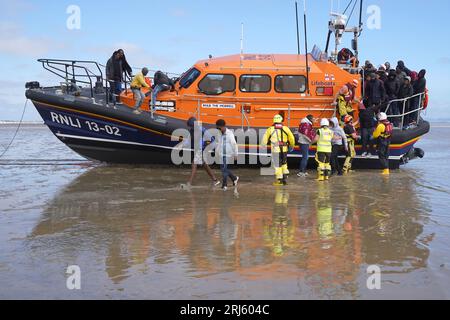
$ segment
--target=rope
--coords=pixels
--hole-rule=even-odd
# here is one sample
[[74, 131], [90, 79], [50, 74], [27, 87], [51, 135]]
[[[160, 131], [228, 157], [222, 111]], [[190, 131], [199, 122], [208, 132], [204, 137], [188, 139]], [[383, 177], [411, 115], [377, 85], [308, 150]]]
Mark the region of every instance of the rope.
[[18, 133], [23, 121], [27, 106], [28, 100], [28, 98], [25, 103], [20, 121], [14, 134], [11, 140], [7, 146], [6, 147], [2, 154], [0, 155], [0, 159], [4, 156], [11, 146], [15, 139]]

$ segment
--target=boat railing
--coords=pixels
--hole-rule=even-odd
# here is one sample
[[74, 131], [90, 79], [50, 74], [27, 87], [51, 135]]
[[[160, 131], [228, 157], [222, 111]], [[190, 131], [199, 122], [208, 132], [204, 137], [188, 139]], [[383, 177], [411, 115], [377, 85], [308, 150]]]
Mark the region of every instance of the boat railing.
[[80, 60], [44, 59], [39, 59], [38, 62], [42, 63], [43, 68], [48, 71], [64, 80], [64, 84], [68, 86], [71, 85], [79, 85], [81, 84], [88, 85], [90, 89], [91, 98], [94, 98], [94, 87], [99, 83], [103, 83], [103, 73], [98, 63], [94, 61]]
[[[384, 112], [388, 115], [388, 119], [393, 120], [390, 122], [393, 122], [395, 127], [403, 130], [405, 127], [405, 119], [414, 120], [419, 125], [421, 112], [425, 109], [423, 105], [425, 98], [425, 92], [423, 93], [415, 94], [413, 96], [401, 99], [396, 99], [389, 101]], [[393, 107], [395, 104], [400, 105], [400, 114], [393, 114], [394, 110], [393, 111]], [[411, 124], [410, 123], [406, 123], [406, 127]], [[414, 119], [411, 118], [414, 117]]]

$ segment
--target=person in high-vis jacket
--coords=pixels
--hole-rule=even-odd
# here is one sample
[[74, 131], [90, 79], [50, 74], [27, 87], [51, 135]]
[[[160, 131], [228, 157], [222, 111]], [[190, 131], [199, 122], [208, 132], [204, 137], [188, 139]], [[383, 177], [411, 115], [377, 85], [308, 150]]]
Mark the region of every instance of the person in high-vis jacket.
[[287, 185], [287, 178], [289, 174], [287, 156], [290, 151], [295, 147], [295, 138], [291, 130], [287, 127], [283, 125], [283, 117], [279, 115], [274, 116], [274, 125], [268, 128], [262, 140], [262, 144], [268, 146], [270, 143], [272, 155], [272, 160], [275, 170], [276, 180], [274, 184], [276, 186]]
[[389, 151], [393, 129], [393, 124], [388, 121], [388, 116], [384, 113], [380, 113], [378, 117], [379, 121], [378, 125], [373, 135], [373, 138], [378, 140], [378, 153], [381, 164], [383, 170], [382, 175], [390, 175], [389, 158]]
[[345, 134], [346, 134], [348, 146], [347, 151], [347, 155], [344, 164], [343, 169], [343, 173], [345, 174], [351, 172], [353, 159], [356, 157], [356, 153], [355, 146], [356, 142], [360, 139], [355, 128], [353, 124], [353, 117], [349, 115], [347, 115], [344, 120], [345, 124], [344, 129]]
[[332, 148], [333, 131], [329, 128], [330, 124], [328, 119], [322, 119], [320, 124], [321, 128], [317, 132], [315, 140], [317, 144], [316, 160], [318, 164], [318, 181], [323, 181], [328, 180], [331, 174], [331, 166], [330, 162], [331, 158]]

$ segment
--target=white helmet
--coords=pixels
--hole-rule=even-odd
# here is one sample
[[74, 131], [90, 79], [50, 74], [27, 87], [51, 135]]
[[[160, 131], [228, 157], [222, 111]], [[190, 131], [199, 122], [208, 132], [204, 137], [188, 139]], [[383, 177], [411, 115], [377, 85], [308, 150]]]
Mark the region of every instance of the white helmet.
[[329, 120], [324, 118], [325, 119], [322, 119], [320, 123], [321, 127], [325, 126], [329, 126], [330, 125]]
[[380, 113], [378, 116], [379, 121], [384, 121], [388, 119], [387, 115], [385, 114], [387, 113]]

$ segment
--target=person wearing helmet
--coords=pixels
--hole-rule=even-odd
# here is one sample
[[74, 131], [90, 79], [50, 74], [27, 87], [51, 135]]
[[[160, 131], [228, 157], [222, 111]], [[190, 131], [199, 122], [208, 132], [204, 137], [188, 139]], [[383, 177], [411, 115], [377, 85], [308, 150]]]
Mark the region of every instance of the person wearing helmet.
[[289, 174], [288, 166], [287, 155], [295, 146], [295, 138], [290, 129], [283, 125], [283, 117], [279, 114], [274, 117], [273, 125], [267, 129], [263, 138], [262, 143], [264, 146], [271, 145], [272, 160], [275, 170], [276, 180], [274, 184], [276, 186], [287, 185], [287, 178]]
[[359, 86], [359, 81], [356, 79], [355, 79], [345, 85], [348, 87], [349, 93], [346, 97], [346, 101], [350, 103], [354, 103], [354, 102], [358, 103], [361, 101], [357, 98], [356, 97], [356, 93], [357, 89]]
[[205, 170], [213, 182], [213, 185], [216, 186], [220, 185], [220, 181], [218, 180], [208, 164], [204, 160], [203, 156], [203, 152], [209, 142], [213, 142], [213, 137], [210, 136], [205, 128], [199, 123], [195, 117], [188, 118], [187, 124], [190, 134], [190, 139], [183, 141], [182, 145], [184, 148], [193, 149], [191, 161], [191, 175], [187, 185], [188, 189], [192, 186], [194, 178], [195, 178], [198, 166], [202, 166]]
[[353, 159], [354, 159], [356, 155], [355, 146], [356, 141], [360, 139], [353, 124], [353, 117], [349, 115], [347, 115], [344, 120], [345, 124], [344, 127], [344, 131], [346, 135], [347, 139], [348, 146], [347, 151], [347, 155], [344, 164], [343, 169], [343, 173], [346, 174], [350, 172], [351, 172]]
[[373, 138], [377, 140], [378, 150], [378, 154], [383, 171], [382, 174], [385, 175], [390, 175], [389, 164], [389, 151], [393, 129], [393, 125], [389, 121], [387, 115], [384, 113], [380, 113], [378, 116], [378, 121], [379, 119], [378, 125], [375, 131], [374, 130]]
[[349, 89], [345, 84], [340, 90], [336, 101], [337, 105], [338, 113], [342, 122], [344, 121], [345, 116], [350, 115], [348, 114], [353, 115], [353, 110], [352, 106], [350, 102], [350, 91]]
[[140, 108], [145, 98], [145, 96], [141, 89], [144, 88], [150, 89], [150, 86], [146, 83], [145, 78], [147, 75], [149, 71], [147, 68], [143, 68], [141, 72], [137, 74], [136, 75], [133, 79], [131, 83], [131, 89], [134, 95], [134, 98], [136, 102], [135, 104], [134, 111], [132, 111], [136, 114], [140, 114], [141, 113]]
[[314, 141], [317, 145], [316, 160], [318, 164], [318, 181], [323, 181], [328, 180], [331, 174], [331, 164], [330, 164], [332, 149], [332, 140], [334, 135], [333, 131], [329, 128], [330, 124], [328, 119], [322, 119], [320, 124], [321, 128], [317, 132], [316, 137]]

